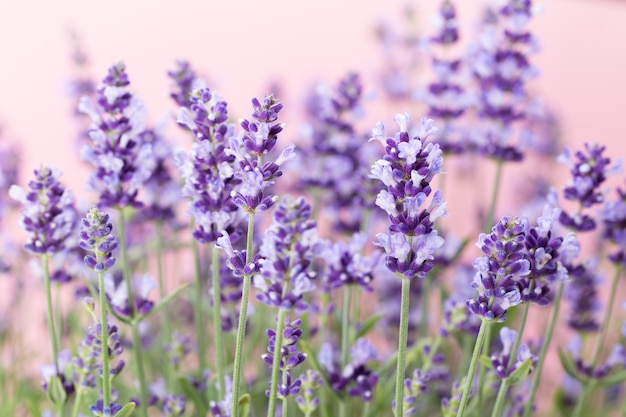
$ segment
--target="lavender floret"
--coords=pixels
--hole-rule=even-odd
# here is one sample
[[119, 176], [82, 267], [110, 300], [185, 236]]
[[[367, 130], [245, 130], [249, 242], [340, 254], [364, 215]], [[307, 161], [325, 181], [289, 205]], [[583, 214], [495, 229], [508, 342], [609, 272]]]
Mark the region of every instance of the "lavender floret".
[[91, 269], [96, 272], [103, 272], [109, 269], [115, 264], [116, 260], [113, 256], [112, 252], [117, 248], [118, 244], [115, 238], [112, 234], [113, 226], [109, 219], [109, 215], [99, 211], [97, 207], [92, 207], [85, 217], [81, 220], [80, 241], [79, 246], [83, 249], [90, 253], [84, 257], [85, 264]]
[[78, 220], [72, 193], [61, 185], [58, 179], [62, 172], [55, 168], [42, 167], [35, 171], [35, 180], [29, 182], [30, 191], [26, 193], [22, 188], [16, 185], [11, 186], [9, 193], [11, 197], [24, 205], [20, 222], [22, 227], [31, 235], [24, 247], [27, 251], [41, 255], [51, 255], [56, 254], [66, 249]]

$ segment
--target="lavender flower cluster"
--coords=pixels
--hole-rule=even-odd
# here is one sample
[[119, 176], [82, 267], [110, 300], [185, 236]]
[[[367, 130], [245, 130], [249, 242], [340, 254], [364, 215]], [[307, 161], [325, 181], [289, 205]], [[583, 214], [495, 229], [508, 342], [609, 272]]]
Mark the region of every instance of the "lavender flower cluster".
[[[622, 170], [604, 145], [587, 143], [581, 151], [566, 150], [555, 160], [566, 165], [571, 178], [559, 188], [535, 187], [542, 212], [500, 204], [513, 187], [500, 185], [508, 162], [522, 162], [534, 142], [525, 140], [543, 116], [530, 84], [539, 73], [530, 59], [539, 44], [529, 25], [537, 10], [530, 0], [507, 0], [485, 12], [478, 37], [464, 54], [459, 14], [453, 0], [441, 1], [434, 32], [419, 37], [380, 31], [385, 48], [411, 49], [408, 67], [401, 70], [389, 59], [383, 86], [396, 103], [423, 105], [426, 116], [413, 122], [408, 112], [395, 114], [396, 131], [389, 135], [381, 121], [367, 134], [364, 130], [369, 87], [364, 76], [352, 71], [331, 87], [319, 83], [306, 102], [302, 143], [280, 144], [289, 133], [283, 120], [285, 106], [273, 93], [251, 100], [251, 116], [233, 122], [228, 101], [199, 77], [187, 60], [167, 73], [173, 84], [169, 95], [177, 106], [173, 122], [188, 138], [186, 145], [174, 145], [175, 134], [148, 124], [147, 109], [133, 90], [124, 63], [112, 64], [99, 87], [84, 75], [87, 58], [78, 48], [74, 61], [81, 71], [71, 94], [84, 93], [77, 107], [90, 123], [78, 126], [82, 159], [90, 166], [87, 187], [93, 194], [89, 206], [76, 207], [72, 192], [60, 183], [60, 169], [41, 165], [25, 188], [18, 186], [17, 167], [0, 149], [0, 188], [21, 206], [20, 225], [27, 234], [24, 250], [35, 255], [31, 269], [43, 277], [50, 363], [41, 367], [42, 386], [29, 391], [29, 381], [10, 381], [23, 358], [11, 342], [19, 334], [5, 324], [16, 317], [0, 311], [0, 368], [7, 357], [14, 361], [0, 379], [0, 415], [20, 415], [15, 396], [37, 415], [53, 416], [168, 417], [315, 416], [491, 416], [572, 415], [626, 413], [622, 388], [626, 378], [626, 327], [623, 312], [615, 308], [626, 257], [626, 190], [618, 188], [610, 195], [608, 178]], [[458, 165], [495, 159], [496, 168], [491, 201], [479, 201], [480, 208], [456, 201], [459, 185], [480, 196], [486, 185], [459, 177]], [[536, 397], [546, 380], [545, 363], [557, 353], [565, 377], [551, 409]], [[433, 71], [417, 86], [412, 83], [416, 56], [430, 60]], [[576, 335], [566, 346], [552, 337], [561, 321]], [[545, 332], [539, 341], [528, 338], [528, 328], [538, 314]], [[69, 286], [86, 307], [89, 322], [69, 304]], [[606, 300], [601, 297], [605, 270], [614, 270]], [[27, 286], [19, 284], [8, 313], [15, 311]], [[15, 270], [24, 260], [18, 257], [6, 267], [2, 259], [0, 272]], [[0, 200], [0, 218], [17, 206]], [[464, 218], [462, 225], [448, 223], [447, 213]]]

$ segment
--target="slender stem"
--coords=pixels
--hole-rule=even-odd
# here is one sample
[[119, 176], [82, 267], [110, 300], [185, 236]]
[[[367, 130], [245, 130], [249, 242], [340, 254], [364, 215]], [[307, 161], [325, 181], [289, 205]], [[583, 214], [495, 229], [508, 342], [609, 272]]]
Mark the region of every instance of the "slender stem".
[[194, 314], [194, 319], [196, 334], [198, 354], [199, 375], [201, 378], [206, 368], [206, 351], [205, 334], [202, 307], [202, 293], [203, 295], [201, 278], [200, 255], [197, 241], [192, 237], [192, 249], [194, 260], [194, 277], [193, 288], [194, 296], [193, 300]]
[[[281, 354], [283, 339], [283, 332], [285, 323], [286, 309], [280, 307], [278, 315], [278, 320], [276, 330], [272, 367], [269, 403], [267, 417], [275, 417], [277, 395], [279, 383]], [[284, 414], [286, 410], [283, 409]]]
[[491, 201], [488, 212], [483, 229], [486, 234], [490, 231], [494, 221], [495, 214], [502, 175], [503, 161], [499, 159], [496, 163], [496, 171], [495, 180], [492, 192]]
[[132, 290], [129, 266], [127, 254], [127, 249], [125, 229], [125, 216], [123, 208], [118, 208], [119, 216], [119, 233], [120, 247], [121, 259], [123, 274], [124, 279], [128, 296], [128, 301], [130, 306], [131, 312], [131, 317], [136, 317], [136, 306], [134, 300], [134, 295]]
[[[616, 269], [611, 285], [607, 307], [595, 345], [590, 366], [591, 371], [595, 369], [604, 345], [604, 340], [608, 329], [614, 303], [618, 283], [622, 270], [622, 269], [619, 265]], [[584, 404], [589, 394], [595, 387], [596, 383], [596, 379], [590, 379], [584, 383], [583, 389], [581, 394], [578, 398], [574, 412], [572, 417], [580, 417]]]
[[418, 328], [418, 338], [421, 339], [427, 336], [428, 332], [428, 317], [431, 282], [430, 277], [426, 276], [422, 281], [421, 303], [421, 315], [420, 319], [421, 321]]
[[[510, 353], [507, 366], [507, 370], [511, 369], [515, 363], [517, 358], [517, 355], [526, 323], [529, 311], [530, 303], [526, 301], [523, 311], [516, 339]], [[506, 378], [501, 381], [494, 408], [492, 412], [492, 417], [499, 417], [504, 413], [502, 413], [506, 397], [506, 393], [509, 387], [508, 378]]]
[[[164, 271], [163, 231], [161, 222], [157, 222], [156, 229], [157, 230], [156, 243], [157, 271], [158, 275], [160, 299], [162, 300], [167, 296], [167, 291], [165, 286]], [[166, 313], [161, 315], [162, 319], [162, 325], [161, 336], [163, 347], [165, 347], [171, 336], [171, 328], [169, 319], [169, 315]], [[173, 388], [172, 383], [172, 369], [170, 361], [165, 361], [167, 362], [163, 368], [166, 383], [166, 387], [170, 390]]]
[[289, 396], [284, 396], [282, 400], [282, 404], [281, 417], [288, 417], [288, 400]]
[[[347, 285], [344, 285], [344, 296], [342, 308], [342, 325], [341, 354], [341, 362], [344, 367], [348, 364], [349, 356], [350, 323], [351, 301], [352, 297], [351, 286]], [[348, 414], [348, 400], [346, 397], [339, 405], [339, 413], [340, 417], [346, 417]]]
[[57, 374], [61, 371], [58, 366], [58, 362], [59, 344], [55, 327], [55, 322], [53, 312], [51, 289], [49, 266], [49, 257], [45, 254], [42, 258], [44, 277], [44, 285], [46, 294], [47, 312], [47, 318], [50, 341], [51, 341], [53, 361]]
[[[243, 282], [242, 295], [238, 325], [234, 363], [233, 376], [233, 389], [231, 409], [232, 411], [231, 416], [238, 416], [240, 391], [240, 384], [243, 355], [243, 347], [245, 332], [251, 279], [251, 275], [244, 275]], [[246, 263], [248, 264], [252, 259], [253, 236], [254, 230], [254, 213], [249, 213], [246, 250]]]
[[[484, 392], [486, 373], [486, 369], [481, 366], [479, 372], [479, 383], [477, 399], [477, 409], [482, 410], [484, 397]], [[484, 349], [489, 349], [491, 342], [491, 337], [492, 327], [489, 325], [485, 332], [484, 340], [482, 344]], [[479, 358], [482, 352], [482, 348], [479, 352]]]
[[541, 378], [542, 371], [557, 320], [561, 300], [564, 290], [565, 283], [560, 283], [554, 302], [553, 309], [545, 332], [541, 349], [539, 355], [538, 362], [534, 371], [534, 375], [530, 395], [524, 409], [523, 417], [528, 417], [531, 415], [532, 409]]
[[410, 290], [410, 280], [402, 277], [402, 288], [401, 309], [399, 329], [398, 354], [396, 373], [395, 398], [395, 417], [403, 417], [404, 396], [404, 384], [406, 360], [406, 356], [409, 318]]
[[218, 387], [218, 395], [220, 399], [223, 399], [226, 393], [225, 382], [224, 377], [225, 373], [224, 369], [225, 359], [223, 335], [221, 324], [221, 298], [220, 275], [220, 254], [217, 246], [213, 244], [212, 253], [212, 279], [213, 301], [213, 319], [214, 341], [215, 352], [216, 356], [215, 361], [217, 369]]
[[102, 366], [102, 379], [103, 401], [103, 407], [106, 408], [110, 407], [111, 400], [110, 369], [108, 349], [108, 326], [107, 309], [105, 288], [104, 281], [104, 273], [99, 271], [98, 275], [99, 293], [101, 313], [101, 344]]
[[491, 327], [489, 322], [482, 321], [474, 347], [473, 352], [464, 387], [460, 404], [456, 417], [463, 417], [467, 404], [476, 368], [479, 358], [482, 346], [484, 342], [487, 328]]
[[81, 406], [83, 392], [84, 390], [82, 386], [83, 382], [83, 378], [81, 377], [79, 381], [77, 390], [76, 391], [76, 396], [73, 407], [71, 417], [77, 417], [80, 409], [80, 404]]
[[140, 391], [140, 414], [147, 417], [147, 410], [148, 392], [144, 366], [142, 357], [143, 357], [141, 350], [141, 341], [137, 321], [133, 321], [131, 324], [131, 329], [133, 344], [133, 352], [135, 359], [139, 381]]

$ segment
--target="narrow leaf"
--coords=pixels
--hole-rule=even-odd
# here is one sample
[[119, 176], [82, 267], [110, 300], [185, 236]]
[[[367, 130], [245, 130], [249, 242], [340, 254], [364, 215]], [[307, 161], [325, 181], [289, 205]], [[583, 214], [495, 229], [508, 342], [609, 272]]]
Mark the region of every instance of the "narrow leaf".
[[532, 365], [532, 358], [527, 358], [516, 370], [511, 373], [507, 379], [507, 383], [510, 385], [516, 384], [526, 379], [530, 372]]
[[239, 417], [249, 417], [251, 406], [251, 401], [250, 394], [245, 393], [247, 394], [242, 395], [239, 400]]
[[179, 383], [185, 396], [190, 399], [194, 403], [197, 413], [198, 414], [203, 416], [207, 414], [208, 408], [208, 404], [207, 404], [204, 396], [200, 394], [186, 378], [182, 377], [179, 379]]
[[67, 395], [63, 386], [60, 378], [56, 375], [52, 377], [48, 383], [47, 394], [49, 399], [54, 405], [59, 406], [65, 403], [67, 399]]
[[373, 330], [376, 325], [383, 316], [382, 314], [378, 314], [380, 315], [375, 315], [367, 319], [359, 330], [355, 335], [355, 340], [365, 336], [366, 335], [371, 331]]
[[136, 404], [133, 402], [129, 402], [113, 416], [116, 417], [129, 417], [133, 412], [135, 408]]
[[587, 378], [580, 375], [572, 358], [571, 355], [560, 347], [558, 349], [558, 354], [562, 365], [565, 371], [572, 377], [578, 381], [582, 382]]

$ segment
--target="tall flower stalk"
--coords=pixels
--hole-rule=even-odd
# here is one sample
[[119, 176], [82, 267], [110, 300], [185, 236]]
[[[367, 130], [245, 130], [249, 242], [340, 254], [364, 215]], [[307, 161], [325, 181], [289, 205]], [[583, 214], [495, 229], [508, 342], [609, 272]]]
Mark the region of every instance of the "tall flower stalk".
[[[426, 142], [429, 136], [437, 131], [430, 119], [422, 119], [419, 134], [411, 139], [408, 130], [409, 114], [399, 114], [394, 117], [401, 130], [393, 137], [385, 137], [383, 123], [379, 123], [373, 132], [372, 139], [380, 141], [385, 146], [385, 156], [373, 165], [370, 176], [381, 181], [386, 188], [378, 193], [376, 204], [386, 212], [391, 223], [387, 232], [378, 234], [377, 245], [383, 248], [386, 254], [386, 267], [402, 280], [402, 297], [400, 317], [395, 399], [393, 406], [396, 417], [403, 417], [403, 399], [408, 328], [409, 299], [411, 279], [424, 278], [433, 267], [434, 251], [443, 245], [443, 240], [433, 228], [434, 221], [441, 216], [446, 214], [446, 206], [440, 191], [433, 193], [430, 184], [434, 176], [442, 171], [442, 153], [438, 145]], [[422, 207], [432, 192], [430, 206]]]

